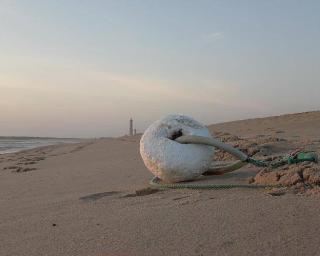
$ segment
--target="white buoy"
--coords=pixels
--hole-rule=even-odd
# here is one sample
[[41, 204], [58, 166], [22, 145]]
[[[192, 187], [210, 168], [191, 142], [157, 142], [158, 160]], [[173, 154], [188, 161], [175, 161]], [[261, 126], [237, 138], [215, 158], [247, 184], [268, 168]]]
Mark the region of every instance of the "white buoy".
[[193, 135], [213, 138], [206, 127], [195, 120], [189, 117], [181, 115], [170, 115], [155, 122], [146, 130], [141, 139], [140, 144], [140, 152], [143, 160], [147, 168], [157, 177], [166, 182], [178, 182], [192, 180], [208, 170], [212, 161], [214, 152], [214, 148], [210, 146], [193, 144], [182, 144], [174, 140], [178, 137], [185, 135]]

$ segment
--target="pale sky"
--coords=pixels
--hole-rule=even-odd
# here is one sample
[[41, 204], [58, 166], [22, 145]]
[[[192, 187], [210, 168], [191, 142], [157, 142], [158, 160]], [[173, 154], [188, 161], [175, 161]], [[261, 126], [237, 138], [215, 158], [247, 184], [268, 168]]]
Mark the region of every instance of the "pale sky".
[[137, 130], [141, 132], [153, 121], [171, 113], [187, 114], [206, 124], [239, 119], [320, 109], [320, 1], [282, 0], [273, 1], [255, 0], [216, 1], [212, 0], [113, 0], [24, 0], [0, 0], [0, 136], [13, 135], [75, 137], [119, 136], [127, 133], [129, 118], [134, 117]]

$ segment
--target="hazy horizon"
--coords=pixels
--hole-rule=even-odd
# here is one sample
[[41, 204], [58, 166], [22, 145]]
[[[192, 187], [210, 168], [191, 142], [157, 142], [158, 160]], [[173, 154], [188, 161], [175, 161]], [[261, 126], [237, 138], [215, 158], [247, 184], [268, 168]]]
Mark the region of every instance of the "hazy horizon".
[[90, 1], [8, 1], [0, 0], [0, 136], [90, 137], [120, 136], [128, 133], [128, 123], [131, 116], [139, 133], [155, 120], [170, 113], [186, 114], [206, 124], [235, 120], [307, 111], [320, 109], [320, 73], [320, 30], [320, 1], [180, 1], [176, 0]]

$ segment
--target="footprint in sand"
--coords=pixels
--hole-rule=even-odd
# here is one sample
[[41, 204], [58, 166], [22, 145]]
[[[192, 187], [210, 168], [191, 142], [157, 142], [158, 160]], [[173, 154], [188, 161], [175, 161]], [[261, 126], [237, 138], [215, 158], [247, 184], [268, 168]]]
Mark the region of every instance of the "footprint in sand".
[[3, 168], [5, 170], [12, 170], [20, 168], [19, 166], [8, 166]]
[[3, 170], [12, 170], [12, 172], [20, 173], [22, 172], [26, 172], [30, 171], [37, 170], [37, 168], [24, 168], [20, 166], [6, 166], [8, 167], [4, 167]]
[[86, 201], [95, 201], [100, 199], [104, 197], [116, 195], [122, 193], [118, 191], [107, 191], [109, 192], [104, 192], [92, 194], [82, 197], [78, 198], [81, 200]]
[[149, 187], [143, 189], [137, 190], [133, 193], [125, 194], [123, 192], [119, 191], [110, 191], [92, 194], [78, 198], [81, 200], [84, 201], [95, 201], [105, 197], [117, 195], [121, 195], [117, 198], [124, 198], [141, 196], [145, 196], [159, 192], [161, 190], [150, 188]]
[[36, 168], [25, 168], [19, 167], [19, 168], [14, 170], [13, 172], [15, 172], [19, 173], [33, 171], [38, 169]]

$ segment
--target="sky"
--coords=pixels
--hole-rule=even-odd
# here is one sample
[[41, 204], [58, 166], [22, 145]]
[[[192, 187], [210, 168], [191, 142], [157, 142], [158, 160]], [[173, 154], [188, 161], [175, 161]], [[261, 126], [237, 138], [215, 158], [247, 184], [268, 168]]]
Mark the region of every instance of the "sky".
[[168, 114], [175, 113], [189, 115], [206, 124], [257, 117], [307, 111], [320, 109], [320, 1], [277, 0], [229, 0], [220, 1], [210, 0], [96, 0], [0, 0], [0, 136], [19, 136], [91, 137], [118, 136], [128, 133], [129, 118], [133, 118], [137, 131], [142, 132], [154, 121]]

